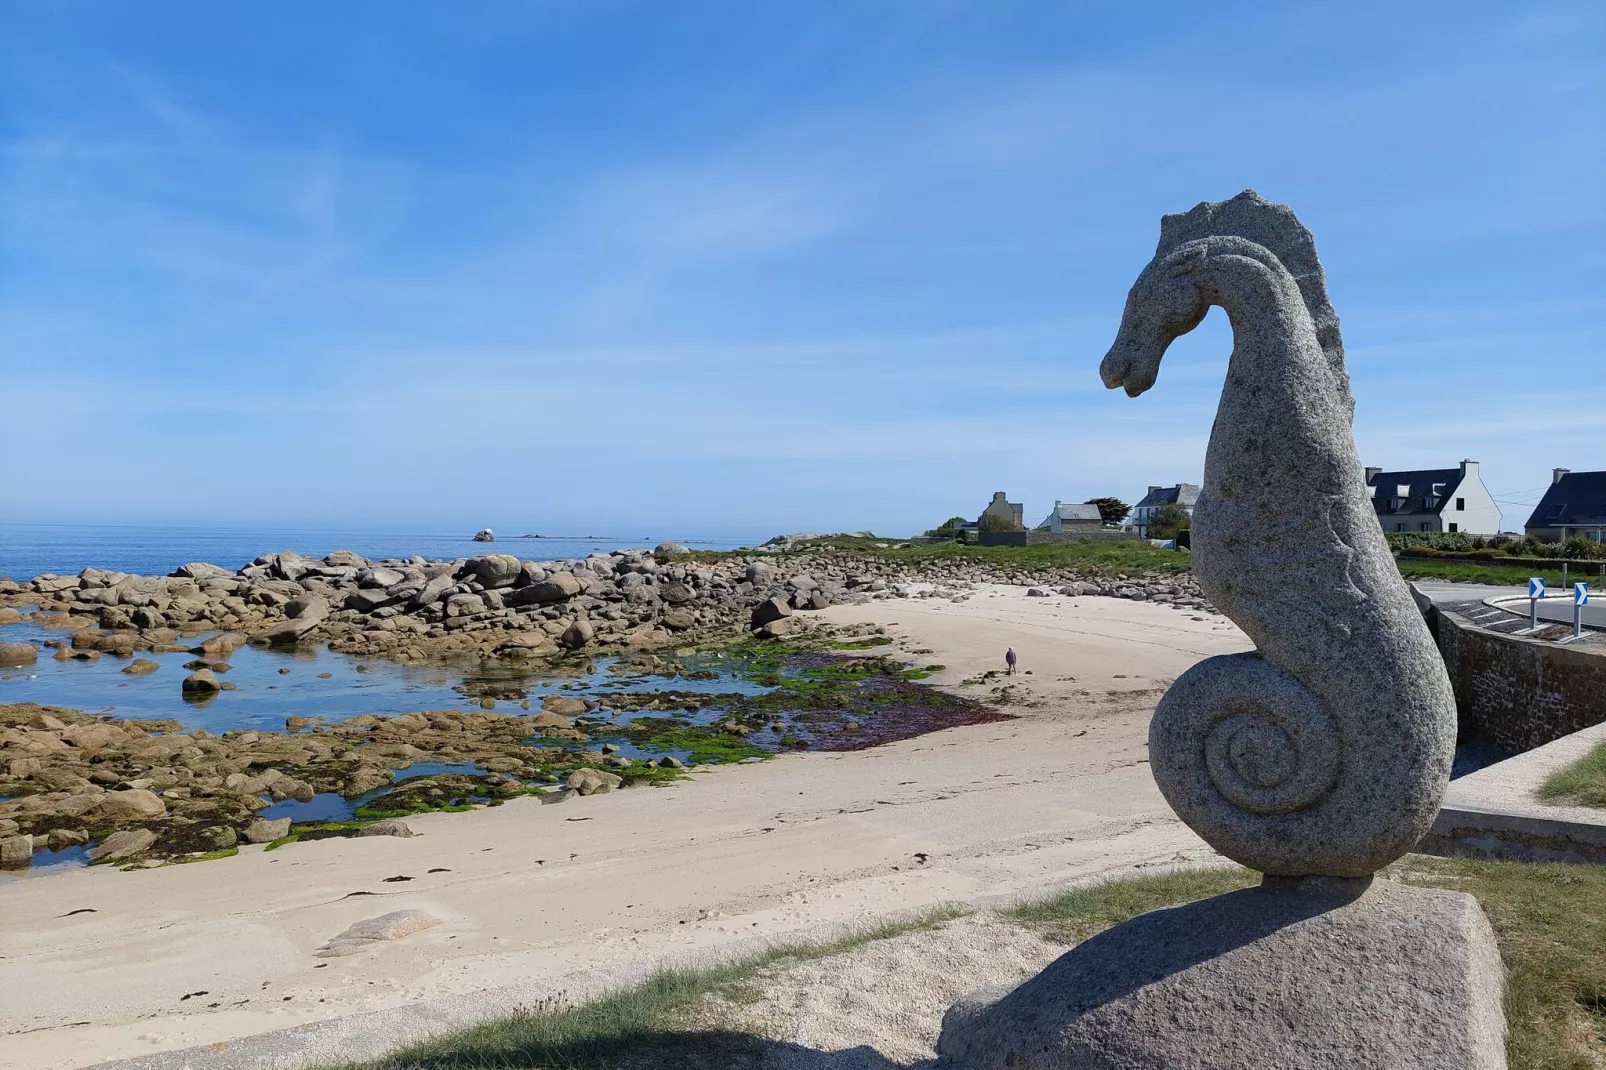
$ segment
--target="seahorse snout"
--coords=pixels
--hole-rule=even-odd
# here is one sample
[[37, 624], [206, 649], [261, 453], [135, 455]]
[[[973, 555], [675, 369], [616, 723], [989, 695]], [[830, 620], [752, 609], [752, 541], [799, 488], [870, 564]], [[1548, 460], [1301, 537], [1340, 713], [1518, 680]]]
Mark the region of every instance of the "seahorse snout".
[[1122, 387], [1130, 397], [1136, 397], [1154, 386], [1164, 351], [1162, 347], [1142, 345], [1128, 339], [1124, 330], [1101, 362], [1100, 373], [1104, 385], [1111, 389]]

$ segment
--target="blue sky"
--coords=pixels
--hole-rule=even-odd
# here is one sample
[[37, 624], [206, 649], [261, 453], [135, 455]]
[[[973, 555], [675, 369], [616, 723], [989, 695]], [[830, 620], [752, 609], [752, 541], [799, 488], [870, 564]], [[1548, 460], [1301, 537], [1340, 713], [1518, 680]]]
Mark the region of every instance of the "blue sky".
[[0, 514], [23, 521], [414, 524], [544, 530], [654, 527], [703, 534], [868, 527], [905, 533], [979, 508], [1000, 488], [1037, 518], [1057, 499], [1140, 495], [1147, 484], [1197, 480], [1231, 341], [1220, 310], [1172, 349], [1155, 390], [1136, 401], [1102, 388], [1096, 374], [1133, 278], [1152, 254], [1160, 215], [1251, 188], [1293, 207], [1314, 232], [1345, 333], [1363, 461], [1403, 469], [1478, 459], [1497, 497], [1531, 502], [1554, 466], [1606, 468], [1606, 8], [1598, 3], [1255, 4], [849, 3], [14, 3], [0, 3], [0, 351], [10, 411], [0, 426]]

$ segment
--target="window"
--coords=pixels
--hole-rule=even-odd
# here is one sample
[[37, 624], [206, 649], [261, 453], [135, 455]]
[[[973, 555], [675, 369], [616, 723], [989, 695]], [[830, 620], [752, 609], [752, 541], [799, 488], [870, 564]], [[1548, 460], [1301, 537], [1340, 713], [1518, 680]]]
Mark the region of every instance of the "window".
[[1411, 492], [1410, 484], [1400, 484], [1396, 486], [1396, 496], [1403, 497], [1408, 497]]
[[1421, 522], [1419, 526], [1420, 530], [1424, 532], [1431, 531], [1432, 527], [1430, 522]]
[[1396, 524], [1396, 531], [1400, 532], [1404, 532], [1408, 530], [1408, 525], [1402, 522]]
[[1465, 499], [1461, 497], [1457, 497], [1455, 507], [1456, 511], [1465, 511]]
[[1449, 532], [1454, 533], [1458, 532], [1458, 524], [1455, 522], [1450, 522], [1448, 526]]
[[1436, 496], [1441, 496], [1444, 492], [1444, 483], [1432, 483], [1430, 489], [1430, 493]]

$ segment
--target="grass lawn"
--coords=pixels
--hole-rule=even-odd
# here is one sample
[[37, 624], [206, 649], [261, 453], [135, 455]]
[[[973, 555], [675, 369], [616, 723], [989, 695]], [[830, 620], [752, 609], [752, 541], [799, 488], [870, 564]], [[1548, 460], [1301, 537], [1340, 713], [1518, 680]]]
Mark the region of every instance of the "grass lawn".
[[1606, 742], [1602, 742], [1574, 763], [1551, 774], [1538, 788], [1537, 796], [1544, 801], [1558, 804], [1606, 808]]
[[[951, 542], [913, 547], [895, 539], [871, 539], [849, 536], [829, 536], [810, 541], [800, 552], [833, 548], [914, 566], [927, 561], [956, 560], [991, 566], [1005, 572], [1010, 570], [1029, 571], [1065, 567], [1087, 576], [1112, 577], [1119, 574], [1135, 577], [1151, 572], [1170, 573], [1191, 570], [1191, 552], [1161, 549], [1141, 540], [1112, 542], [1078, 541], [1017, 547], [989, 547]], [[1530, 576], [1541, 574], [1552, 588], [1562, 587], [1561, 569], [1544, 569], [1493, 562], [1396, 558], [1397, 567], [1407, 579], [1419, 578], [1501, 586], [1525, 586]], [[1606, 590], [1606, 581], [1599, 575], [1601, 562], [1579, 562], [1577, 569], [1569, 569], [1568, 582], [1581, 580]], [[702, 552], [692, 555], [693, 560], [717, 560], [730, 552]]]
[[861, 553], [911, 565], [926, 561], [960, 560], [1006, 568], [1012, 567], [1028, 570], [1068, 567], [1086, 575], [1113, 576], [1119, 574], [1139, 576], [1146, 572], [1181, 572], [1191, 568], [1191, 552], [1160, 549], [1142, 540], [1104, 541], [1075, 541], [1016, 547], [988, 547], [950, 542], [928, 545], [910, 546], [890, 540], [877, 540], [847, 536], [832, 536], [810, 542], [806, 547], [814, 549], [828, 547]]
[[[843, 953], [869, 942], [932, 927], [959, 914], [948, 911], [860, 931], [830, 943], [787, 945], [750, 958], [708, 968], [662, 971], [636, 986], [572, 1007], [541, 1007], [408, 1048], [374, 1062], [343, 1064], [340, 1070], [486, 1070], [517, 1067], [532, 1070], [599, 1070], [633, 1066], [727, 1068], [757, 1064], [765, 1042], [745, 1034], [698, 1027], [693, 1011], [711, 994], [741, 999], [760, 971], [794, 961]], [[1606, 1063], [1606, 867], [1487, 862], [1411, 855], [1392, 865], [1386, 875], [1409, 883], [1469, 892], [1479, 900], [1497, 934], [1507, 970], [1508, 1056], [1512, 1070], [1595, 1070]], [[1011, 908], [1004, 917], [1071, 945], [1140, 913], [1242, 888], [1259, 878], [1245, 869], [1186, 872], [1109, 882]]]

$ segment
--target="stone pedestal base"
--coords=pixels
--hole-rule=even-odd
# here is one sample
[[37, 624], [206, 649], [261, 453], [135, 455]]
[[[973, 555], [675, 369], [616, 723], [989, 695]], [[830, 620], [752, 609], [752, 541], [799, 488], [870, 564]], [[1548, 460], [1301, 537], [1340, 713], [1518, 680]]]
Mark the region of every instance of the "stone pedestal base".
[[1505, 1070], [1502, 967], [1492, 931], [1476, 901], [1466, 894], [1414, 888], [1379, 879], [1271, 878], [1262, 886], [1136, 917], [1079, 945], [1013, 991], [972, 996], [948, 1011], [938, 1045], [940, 1066], [959, 1070], [1351, 1070], [1355, 1068], [1411, 1070]]

